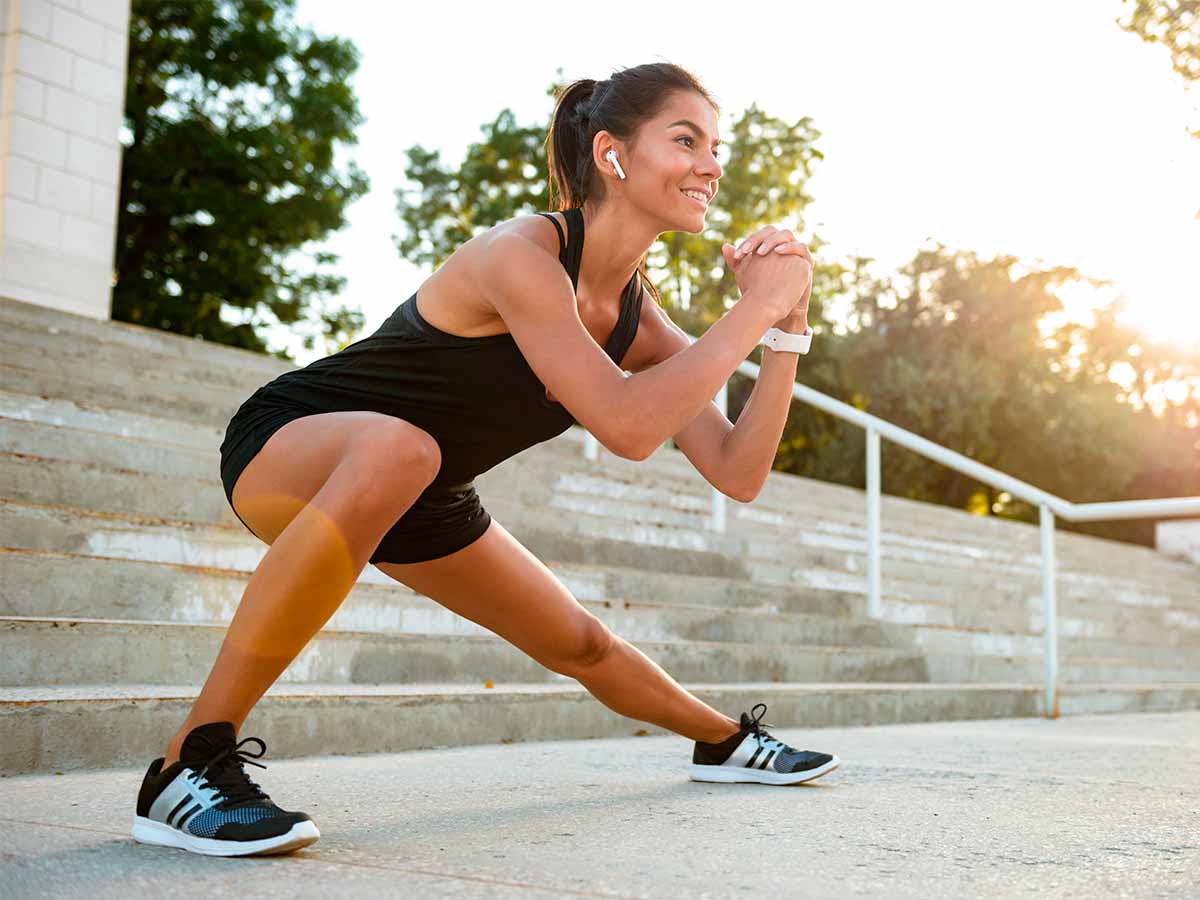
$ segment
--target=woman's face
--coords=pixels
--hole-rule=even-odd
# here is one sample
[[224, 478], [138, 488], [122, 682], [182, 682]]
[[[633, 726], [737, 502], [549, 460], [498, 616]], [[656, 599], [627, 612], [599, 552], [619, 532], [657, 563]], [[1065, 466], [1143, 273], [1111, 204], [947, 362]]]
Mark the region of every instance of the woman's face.
[[[703, 230], [706, 209], [716, 192], [723, 169], [717, 159], [719, 148], [717, 113], [703, 97], [690, 91], [673, 92], [662, 112], [639, 128], [634, 154], [628, 161], [617, 151], [628, 179], [620, 182], [626, 199], [663, 221], [663, 231], [677, 230], [698, 233]], [[687, 196], [686, 192], [701, 195], [699, 199]]]

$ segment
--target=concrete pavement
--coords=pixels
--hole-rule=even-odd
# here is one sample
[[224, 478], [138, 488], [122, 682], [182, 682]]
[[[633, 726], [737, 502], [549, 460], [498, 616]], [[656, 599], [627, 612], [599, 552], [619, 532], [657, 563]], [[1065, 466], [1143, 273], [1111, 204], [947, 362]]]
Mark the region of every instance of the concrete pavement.
[[1200, 890], [1200, 711], [989, 720], [817, 729], [771, 729], [796, 747], [837, 753], [842, 768], [806, 786], [697, 784], [685, 776], [692, 743], [676, 736], [471, 746], [383, 755], [313, 757], [272, 762], [266, 733], [268, 770], [248, 769], [281, 806], [309, 811], [322, 831], [322, 840], [285, 858], [221, 859], [135, 844], [129, 834], [142, 767], [0, 778], [0, 897], [197, 897], [217, 892], [233, 897], [590, 897], [684, 898], [1005, 897], [1196, 897]]

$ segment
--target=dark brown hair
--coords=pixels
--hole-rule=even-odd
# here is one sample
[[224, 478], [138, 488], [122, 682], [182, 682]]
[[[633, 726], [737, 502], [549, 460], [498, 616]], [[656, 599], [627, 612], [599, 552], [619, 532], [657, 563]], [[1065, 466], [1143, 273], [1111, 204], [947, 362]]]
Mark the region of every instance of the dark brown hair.
[[[593, 141], [597, 132], [604, 130], [633, 149], [641, 126], [660, 112], [674, 91], [692, 91], [701, 96], [719, 112], [719, 106], [693, 75], [679, 66], [669, 63], [650, 63], [621, 70], [604, 80], [580, 79], [566, 85], [557, 96], [550, 130], [546, 139], [546, 151], [550, 180], [551, 209], [558, 211], [582, 207], [586, 201], [601, 202], [604, 196], [604, 181], [596, 174], [592, 151]], [[646, 254], [637, 266], [642, 282], [660, 303], [661, 298], [646, 272]]]

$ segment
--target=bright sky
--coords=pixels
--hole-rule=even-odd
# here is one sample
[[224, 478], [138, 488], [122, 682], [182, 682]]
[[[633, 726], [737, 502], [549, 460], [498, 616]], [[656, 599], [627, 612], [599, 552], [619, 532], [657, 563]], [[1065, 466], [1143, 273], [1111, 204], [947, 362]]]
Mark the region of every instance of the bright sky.
[[[1130, 4], [1114, 0], [1012, 0], [1003, 4], [880, 0], [840, 4], [805, 0], [756, 8], [716, 2], [652, 3], [611, 0], [579, 9], [561, 1], [452, 6], [438, 4], [383, 4], [368, 0], [299, 0], [298, 20], [319, 32], [353, 39], [363, 56], [354, 82], [365, 121], [352, 155], [371, 178], [371, 193], [348, 209], [349, 226], [324, 245], [341, 256], [340, 271], [349, 279], [340, 301], [364, 310], [367, 335], [430, 274], [400, 259], [390, 236], [400, 228], [392, 191], [403, 183], [404, 149], [414, 144], [440, 149], [444, 164], [457, 166], [484, 123], [509, 106], [521, 124], [545, 121], [553, 105], [545, 91], [561, 65], [564, 78], [607, 77], [613, 70], [652, 61], [672, 61], [694, 72], [722, 106], [722, 138], [750, 103], [790, 123], [809, 115], [822, 135], [802, 238], [823, 237], [826, 261], [857, 254], [876, 258], [875, 275], [897, 270], [930, 238], [986, 258], [1007, 252], [1031, 266], [1074, 265], [1088, 276], [1109, 280], [1131, 299], [1131, 320], [1153, 337], [1200, 351], [1200, 140], [1188, 137], [1187, 126], [1200, 128], [1200, 109], [1170, 65], [1168, 51], [1121, 30], [1113, 20], [1128, 18]], [[1078, 316], [1093, 302], [1086, 296], [1061, 295]], [[292, 347], [302, 364], [325, 354]], [[285, 342], [286, 332], [274, 332], [275, 347]]]

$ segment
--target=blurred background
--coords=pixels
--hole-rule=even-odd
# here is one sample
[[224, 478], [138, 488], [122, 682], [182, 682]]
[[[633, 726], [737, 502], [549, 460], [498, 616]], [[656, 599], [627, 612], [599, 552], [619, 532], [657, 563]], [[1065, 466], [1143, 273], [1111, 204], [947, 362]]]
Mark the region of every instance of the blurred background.
[[[671, 61], [692, 71], [720, 103], [724, 174], [703, 234], [667, 233], [651, 250], [648, 268], [674, 321], [697, 337], [738, 297], [718, 249], [767, 223], [792, 229], [809, 244], [817, 263], [809, 317], [818, 337], [797, 371], [801, 382], [1076, 503], [1200, 494], [1200, 175], [1200, 3], [1162, 0], [1064, 0], [997, 4], [797, 2], [764, 10], [704, 2], [668, 6], [615, 1], [585, 10], [549, 3], [488, 4], [459, 15], [441, 7], [348, 0], [132, 0], [112, 318], [309, 362], [370, 334], [463, 240], [512, 216], [550, 208], [544, 142], [558, 86], [646, 62]], [[811, 407], [795, 404], [774, 467], [794, 473], [863, 488], [864, 433]], [[1037, 509], [889, 443], [883, 449], [884, 491], [976, 512], [1036, 522]], [[1058, 523], [1061, 528], [1153, 545], [1153, 522]], [[737, 375], [730, 386], [729, 415], [735, 422], [753, 384]]]

